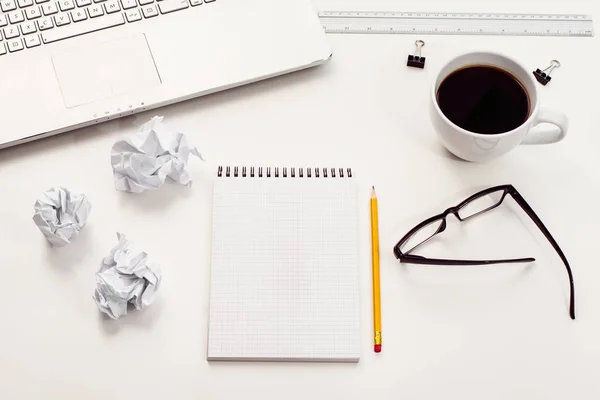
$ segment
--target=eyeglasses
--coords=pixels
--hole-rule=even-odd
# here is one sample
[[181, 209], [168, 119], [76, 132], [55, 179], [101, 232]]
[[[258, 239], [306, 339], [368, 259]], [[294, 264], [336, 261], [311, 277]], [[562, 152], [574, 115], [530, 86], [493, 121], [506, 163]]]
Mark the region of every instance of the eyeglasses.
[[442, 213], [427, 219], [410, 230], [394, 247], [394, 253], [399, 262], [429, 265], [486, 265], [506, 263], [524, 263], [536, 261], [530, 257], [525, 258], [486, 260], [461, 260], [428, 258], [413, 254], [413, 251], [444, 231], [447, 225], [446, 219], [448, 215], [453, 214], [460, 222], [465, 221], [497, 208], [503, 202], [507, 195], [511, 195], [516, 202], [527, 214], [541, 231], [563, 261], [569, 277], [570, 299], [569, 313], [571, 318], [575, 319], [574, 281], [570, 266], [562, 250], [543, 223], [530, 206], [515, 188], [511, 185], [501, 185], [484, 190], [473, 195], [454, 207], [449, 208]]

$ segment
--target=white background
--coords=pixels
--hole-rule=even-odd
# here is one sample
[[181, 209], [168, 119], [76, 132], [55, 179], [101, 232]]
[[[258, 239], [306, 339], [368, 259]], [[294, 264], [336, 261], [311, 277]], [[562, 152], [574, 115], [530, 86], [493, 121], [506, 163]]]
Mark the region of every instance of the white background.
[[[442, 399], [599, 399], [600, 393], [600, 268], [598, 259], [600, 136], [597, 126], [600, 58], [598, 38], [425, 37], [426, 70], [408, 69], [405, 64], [416, 37], [400, 36], [330, 36], [335, 55], [325, 66], [66, 134], [0, 152], [1, 207], [0, 212], [0, 399], [132, 399], [136, 398], [209, 399], [234, 398], [291, 399], [321, 398]], [[216, 165], [229, 164], [352, 166], [361, 189], [360, 240], [363, 353], [359, 364], [207, 363], [206, 348], [212, 181]], [[533, 70], [555, 58], [563, 62], [550, 85], [539, 90], [543, 105], [565, 111], [572, 125], [566, 140], [560, 144], [522, 148], [484, 165], [458, 161], [441, 147], [429, 123], [427, 109], [430, 84], [437, 69], [454, 55], [476, 49], [504, 52]], [[422, 254], [467, 257], [535, 256], [538, 262], [528, 265], [448, 268], [400, 265], [390, 251], [398, 239], [417, 223], [487, 186], [513, 183], [550, 229], [570, 260], [575, 277], [577, 321], [568, 318], [568, 282], [564, 267], [535, 227], [511, 200], [493, 213], [465, 225], [451, 221], [443, 237], [422, 250]], [[165, 116], [165, 122], [189, 135], [208, 161], [190, 163], [195, 182], [191, 189], [170, 186], [149, 194], [131, 195], [114, 191], [109, 155], [112, 144], [156, 114]], [[115, 241], [118, 230], [143, 247], [163, 268], [164, 280], [154, 305], [143, 312], [133, 312], [116, 322], [101, 315], [92, 299], [95, 272]], [[86, 193], [93, 204], [89, 223], [78, 241], [63, 249], [50, 248], [31, 220], [35, 198], [55, 184]], [[600, 18], [600, 7], [596, 1], [462, 1], [315, 1], [320, 8], [351, 8], [417, 11], [473, 11], [591, 13]], [[382, 260], [383, 353], [372, 353], [371, 275], [368, 201], [370, 185], [378, 187]]]

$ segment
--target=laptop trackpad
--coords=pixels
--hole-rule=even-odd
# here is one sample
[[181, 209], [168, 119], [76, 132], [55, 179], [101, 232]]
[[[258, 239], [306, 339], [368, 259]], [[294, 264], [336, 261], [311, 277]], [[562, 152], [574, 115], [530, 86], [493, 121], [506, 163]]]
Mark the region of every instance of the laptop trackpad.
[[96, 44], [71, 53], [52, 55], [52, 60], [65, 104], [67, 108], [71, 108], [135, 90], [152, 86], [159, 85], [161, 81], [144, 33], [133, 36]]

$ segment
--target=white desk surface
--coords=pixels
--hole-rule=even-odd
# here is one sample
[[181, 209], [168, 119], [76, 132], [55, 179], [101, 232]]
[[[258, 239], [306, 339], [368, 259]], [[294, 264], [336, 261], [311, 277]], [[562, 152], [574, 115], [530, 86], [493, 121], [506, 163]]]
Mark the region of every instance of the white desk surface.
[[[0, 181], [3, 187], [0, 214], [0, 399], [214, 399], [239, 398], [286, 399], [326, 398], [349, 399], [597, 399], [600, 395], [600, 268], [598, 249], [600, 177], [600, 137], [597, 126], [600, 63], [599, 38], [425, 37], [426, 70], [409, 69], [404, 64], [416, 38], [408, 36], [330, 36], [336, 54], [328, 65], [2, 151], [0, 155]], [[206, 356], [208, 291], [212, 181], [217, 164], [251, 165], [257, 163], [281, 165], [353, 166], [364, 202], [360, 213], [363, 353], [359, 364], [207, 363]], [[549, 86], [540, 90], [543, 105], [561, 109], [570, 116], [571, 128], [566, 140], [560, 144], [521, 148], [488, 164], [470, 164], [451, 157], [439, 144], [428, 120], [427, 103], [433, 72], [451, 57], [472, 49], [486, 49], [509, 53], [530, 68], [545, 67], [554, 57], [563, 63]], [[558, 257], [518, 206], [509, 200], [496, 212], [464, 225], [451, 220], [448, 231], [422, 254], [462, 257], [535, 256], [539, 261], [530, 265], [441, 268], [398, 264], [391, 251], [397, 240], [418, 222], [455, 204], [482, 187], [512, 182], [542, 218], [569, 258], [575, 276], [577, 320], [568, 319], [568, 279]], [[190, 163], [195, 182], [191, 189], [171, 186], [138, 196], [114, 191], [109, 155], [112, 144], [155, 114], [166, 116], [164, 121], [188, 134], [208, 160]], [[97, 267], [115, 242], [118, 230], [139, 244], [163, 267], [164, 280], [154, 305], [114, 322], [101, 315], [92, 299]], [[93, 206], [89, 223], [79, 240], [66, 248], [51, 249], [31, 219], [34, 201], [43, 190], [59, 184], [88, 194]], [[406, 1], [364, 2], [315, 1], [320, 8], [359, 7], [404, 10], [453, 10], [593, 13], [600, 19], [600, 7], [596, 1], [543, 2], [521, 1], [457, 3]], [[383, 353], [372, 353], [371, 275], [368, 201], [370, 185], [378, 187], [382, 260]]]

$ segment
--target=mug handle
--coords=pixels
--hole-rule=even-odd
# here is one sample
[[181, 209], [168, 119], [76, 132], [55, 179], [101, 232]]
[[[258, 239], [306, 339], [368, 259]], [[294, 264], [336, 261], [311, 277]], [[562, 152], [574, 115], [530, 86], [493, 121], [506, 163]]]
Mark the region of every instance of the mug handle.
[[[540, 108], [539, 112], [533, 127], [521, 143], [522, 144], [549, 144], [559, 142], [565, 138], [569, 124], [567, 116], [561, 112], [544, 108]], [[553, 127], [543, 127], [537, 126], [541, 123], [549, 123], [555, 126]]]

